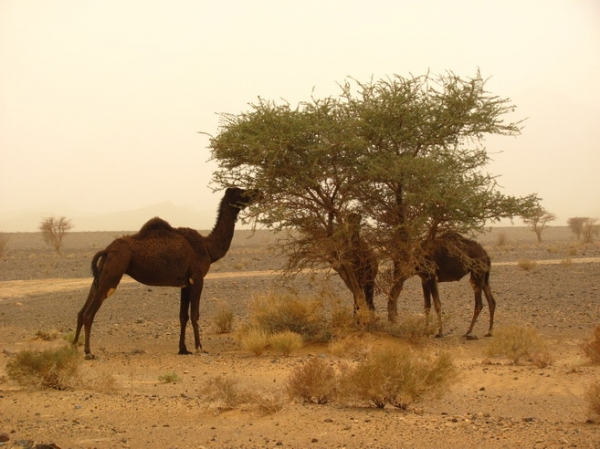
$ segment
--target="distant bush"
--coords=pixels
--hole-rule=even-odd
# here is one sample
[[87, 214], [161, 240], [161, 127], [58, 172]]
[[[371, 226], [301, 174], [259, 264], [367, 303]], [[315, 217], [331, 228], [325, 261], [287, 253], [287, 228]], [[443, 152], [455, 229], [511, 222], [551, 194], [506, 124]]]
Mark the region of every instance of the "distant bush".
[[412, 352], [408, 349], [389, 348], [372, 352], [368, 357], [354, 368], [343, 374], [340, 380], [340, 394], [348, 400], [366, 401], [381, 409], [387, 404], [404, 409], [412, 403], [420, 400], [428, 395], [441, 394], [455, 378], [456, 370], [449, 354], [445, 353], [438, 356]]
[[159, 381], [163, 383], [176, 383], [181, 381], [181, 379], [179, 375], [173, 372], [169, 372], [161, 375], [158, 378]]
[[321, 404], [328, 403], [336, 397], [339, 385], [337, 373], [327, 360], [320, 358], [310, 358], [308, 361], [294, 370], [288, 379], [286, 385], [286, 391], [291, 399], [299, 398], [306, 402]]
[[268, 342], [272, 349], [278, 352], [287, 357], [294, 351], [301, 348], [304, 344], [303, 340], [302, 335], [294, 332], [288, 331], [285, 331], [270, 335], [268, 338]]
[[526, 271], [529, 271], [533, 269], [537, 266], [537, 262], [535, 260], [527, 259], [520, 259], [517, 263], [518, 267]]
[[552, 358], [550, 354], [546, 343], [535, 329], [529, 327], [513, 326], [509, 326], [504, 328], [500, 328], [494, 333], [494, 337], [488, 346], [486, 352], [490, 356], [504, 356], [508, 358], [516, 365], [524, 361], [528, 361], [539, 367], [544, 367], [552, 363]]
[[47, 388], [61, 390], [74, 388], [80, 381], [80, 377], [79, 370], [81, 361], [77, 354], [76, 350], [69, 346], [58, 349], [45, 350], [41, 352], [28, 350], [19, 352], [14, 359], [9, 361], [6, 366], [6, 370], [9, 377], [21, 385], [32, 388], [39, 389]]
[[596, 325], [593, 332], [593, 338], [581, 344], [581, 347], [586, 355], [593, 363], [598, 364], [600, 363], [600, 325]]

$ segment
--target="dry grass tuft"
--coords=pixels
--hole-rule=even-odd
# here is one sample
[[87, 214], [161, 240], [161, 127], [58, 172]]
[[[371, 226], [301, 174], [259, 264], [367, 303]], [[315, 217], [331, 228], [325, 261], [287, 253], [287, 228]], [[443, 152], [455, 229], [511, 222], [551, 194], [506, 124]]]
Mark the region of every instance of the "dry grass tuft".
[[234, 319], [234, 313], [230, 306], [224, 303], [220, 304], [215, 313], [212, 317], [213, 323], [215, 324], [218, 333], [229, 333], [232, 331]]
[[57, 330], [56, 329], [52, 329], [50, 330], [40, 330], [36, 332], [35, 337], [45, 341], [51, 341], [59, 339], [61, 337], [61, 333]]
[[244, 390], [239, 388], [237, 380], [224, 376], [217, 376], [208, 380], [202, 391], [206, 400], [210, 402], [219, 404], [219, 407], [226, 409], [232, 409], [246, 402], [250, 399], [250, 395]]
[[372, 334], [366, 333], [355, 333], [333, 338], [328, 344], [328, 348], [331, 353], [339, 357], [349, 357], [361, 360], [367, 357], [373, 349], [373, 342], [374, 338]]
[[304, 364], [296, 368], [292, 373], [286, 383], [286, 391], [291, 399], [299, 398], [306, 402], [312, 403], [323, 404], [330, 402], [337, 394], [338, 388], [338, 380], [337, 375], [333, 367], [325, 359], [319, 358], [311, 358]]
[[304, 343], [302, 335], [294, 332], [288, 331], [284, 331], [268, 336], [268, 342], [272, 349], [280, 353], [284, 356], [288, 356], [294, 351], [303, 347]]
[[250, 304], [251, 318], [252, 322], [258, 327], [270, 334], [273, 334], [285, 331], [291, 331], [299, 334], [303, 336], [305, 340], [310, 340], [314, 338], [322, 332], [325, 325], [322, 301], [311, 299], [303, 299], [293, 295], [280, 295], [273, 293], [265, 295], [256, 296]]
[[347, 400], [366, 401], [381, 409], [387, 404], [404, 409], [413, 403], [429, 395], [440, 395], [456, 377], [456, 370], [449, 354], [445, 353], [436, 356], [432, 354], [414, 353], [410, 349], [392, 348], [387, 348], [372, 353], [354, 368], [346, 372], [340, 379], [340, 393]]
[[268, 334], [265, 330], [255, 326], [250, 326], [241, 330], [238, 336], [241, 346], [245, 349], [251, 352], [257, 356], [263, 354], [269, 343]]
[[528, 361], [541, 368], [548, 366], [552, 363], [552, 357], [549, 351], [546, 343], [536, 330], [530, 327], [514, 326], [500, 328], [494, 333], [494, 337], [491, 341], [486, 350], [487, 355], [492, 357], [497, 356], [503, 356], [508, 358], [516, 365], [524, 361]]
[[517, 266], [523, 270], [527, 271], [531, 271], [532, 270], [537, 266], [537, 262], [535, 260], [527, 259], [521, 259], [517, 262]]
[[593, 332], [593, 338], [581, 344], [581, 348], [592, 363], [596, 364], [600, 364], [600, 325], [596, 325]]
[[79, 372], [81, 361], [75, 349], [68, 346], [57, 349], [46, 350], [41, 352], [28, 350], [19, 352], [14, 359], [9, 361], [6, 366], [7, 375], [19, 384], [23, 386], [35, 389], [43, 389], [47, 388], [61, 390], [72, 389], [79, 385], [81, 381]]

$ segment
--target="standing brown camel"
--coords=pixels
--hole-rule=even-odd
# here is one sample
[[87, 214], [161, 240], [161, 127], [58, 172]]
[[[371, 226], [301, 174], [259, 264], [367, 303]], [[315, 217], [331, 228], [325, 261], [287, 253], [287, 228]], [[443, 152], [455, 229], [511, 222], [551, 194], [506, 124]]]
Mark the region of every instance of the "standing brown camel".
[[486, 336], [492, 335], [495, 308], [496, 302], [492, 294], [489, 282], [491, 267], [491, 260], [482, 246], [478, 243], [462, 236], [455, 232], [448, 231], [438, 237], [425, 248], [424, 264], [416, 270], [421, 279], [424, 298], [425, 313], [428, 325], [431, 306], [431, 297], [433, 297], [434, 305], [438, 319], [438, 333], [435, 337], [441, 337], [443, 333], [441, 315], [441, 305], [437, 282], [449, 282], [458, 281], [470, 272], [470, 283], [474, 291], [475, 303], [473, 318], [465, 335], [466, 339], [476, 339], [471, 333], [479, 314], [483, 308], [482, 299], [482, 290], [485, 294], [489, 309], [489, 329]]
[[93, 358], [90, 349], [90, 337], [93, 320], [104, 300], [114, 293], [123, 275], [127, 274], [139, 282], [147, 285], [177, 287], [181, 288], [179, 354], [190, 354], [185, 343], [185, 332], [187, 323], [191, 315], [196, 352], [202, 351], [199, 333], [199, 304], [204, 278], [212, 263], [222, 258], [228, 252], [234, 233], [234, 228], [239, 212], [251, 203], [258, 195], [258, 191], [235, 188], [228, 188], [220, 204], [216, 223], [210, 234], [206, 238], [191, 228], [173, 228], [165, 221], [157, 217], [150, 220], [136, 234], [119, 238], [114, 241], [105, 249], [96, 253], [92, 260], [92, 270], [94, 278], [87, 300], [78, 314], [77, 326], [73, 344], [76, 345], [83, 325], [85, 329], [85, 350], [86, 358]]

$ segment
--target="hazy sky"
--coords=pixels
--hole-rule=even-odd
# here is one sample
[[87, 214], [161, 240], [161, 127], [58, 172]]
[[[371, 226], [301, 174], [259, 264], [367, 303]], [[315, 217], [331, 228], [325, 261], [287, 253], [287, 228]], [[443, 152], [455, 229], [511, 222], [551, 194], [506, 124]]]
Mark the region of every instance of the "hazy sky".
[[208, 138], [198, 132], [217, 133], [220, 112], [241, 113], [259, 96], [270, 100], [284, 99], [295, 104], [314, 95], [318, 97], [339, 93], [338, 85], [349, 76], [363, 81], [395, 74], [406, 76], [451, 71], [462, 77], [474, 76], [479, 67], [491, 93], [510, 98], [517, 107], [513, 119], [528, 118], [521, 136], [488, 139], [487, 147], [494, 160], [488, 171], [497, 175], [505, 193], [519, 195], [536, 192], [544, 199], [543, 206], [559, 216], [558, 225], [573, 216], [600, 216], [600, 3], [596, 0], [455, 0], [283, 1], [39, 0], [0, 0], [0, 212], [50, 210], [57, 215], [98, 214], [139, 208], [165, 201], [213, 214], [222, 193], [215, 193], [207, 186], [215, 166], [209, 162]]

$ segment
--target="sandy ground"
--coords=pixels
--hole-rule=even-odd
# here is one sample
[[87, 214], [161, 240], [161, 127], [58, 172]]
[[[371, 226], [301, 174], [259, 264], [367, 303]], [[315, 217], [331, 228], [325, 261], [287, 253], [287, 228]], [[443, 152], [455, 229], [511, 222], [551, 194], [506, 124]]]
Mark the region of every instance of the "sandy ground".
[[[414, 343], [379, 331], [362, 336], [371, 347], [410, 343], [415, 351], [450, 351], [459, 370], [458, 379], [445, 395], [412, 405], [408, 410], [337, 404], [315, 405], [284, 399], [283, 387], [291, 372], [311, 357], [322, 357], [334, 366], [347, 362], [349, 357], [334, 355], [326, 344], [310, 344], [288, 357], [282, 357], [270, 350], [258, 357], [242, 349], [232, 334], [218, 334], [210, 319], [219, 304], [226, 302], [234, 309], [238, 324], [248, 316], [247, 304], [255, 295], [282, 288], [276, 281], [281, 258], [266, 251], [273, 238], [267, 233], [238, 232], [228, 255], [214, 266], [206, 280], [201, 306], [204, 355], [177, 356], [178, 327], [178, 289], [148, 287], [124, 278], [116, 294], [106, 301], [95, 320], [91, 346], [97, 360], [83, 361], [83, 385], [71, 391], [27, 391], [5, 376], [5, 365], [19, 350], [52, 348], [64, 344], [61, 340], [43, 341], [34, 337], [38, 331], [57, 330], [64, 333], [72, 330], [90, 284], [89, 264], [93, 254], [118, 236], [113, 233], [73, 233], [68, 236], [62, 256], [53, 255], [37, 234], [12, 234], [0, 264], [0, 433], [10, 438], [3, 447], [32, 447], [38, 443], [52, 443], [61, 448], [424, 448], [600, 447], [600, 426], [591, 421], [584, 396], [587, 386], [600, 375], [600, 367], [591, 364], [579, 346], [600, 322], [600, 245], [578, 246], [566, 228], [549, 228], [540, 246], [531, 232], [519, 227], [497, 230], [479, 238], [493, 258], [492, 289], [498, 303], [495, 326], [526, 325], [535, 327], [550, 345], [554, 364], [542, 369], [530, 365], [514, 366], [506, 360], [489, 358], [484, 354], [490, 339], [467, 341], [461, 338], [472, 315], [473, 299], [467, 280], [440, 286], [447, 334], [443, 339], [426, 338]], [[206, 387], [215, 376], [226, 376], [259, 399], [229, 409], [211, 399]], [[400, 314], [420, 314], [422, 305], [419, 281], [411, 278], [400, 299]], [[348, 297], [339, 282], [300, 274], [288, 289], [310, 294], [318, 291], [327, 282]], [[475, 334], [484, 335], [488, 318], [486, 307], [477, 324]], [[534, 269], [526, 271], [515, 265], [521, 258], [539, 261]], [[172, 384], [158, 381], [165, 373], [176, 373], [181, 380]], [[377, 315], [385, 321], [385, 298], [377, 297]], [[506, 245], [496, 246], [500, 232], [506, 235]]]

